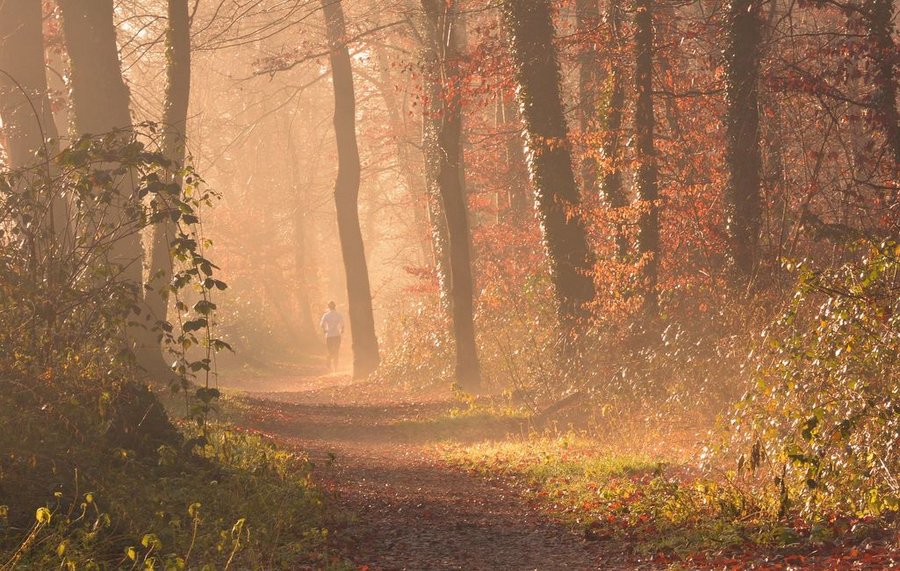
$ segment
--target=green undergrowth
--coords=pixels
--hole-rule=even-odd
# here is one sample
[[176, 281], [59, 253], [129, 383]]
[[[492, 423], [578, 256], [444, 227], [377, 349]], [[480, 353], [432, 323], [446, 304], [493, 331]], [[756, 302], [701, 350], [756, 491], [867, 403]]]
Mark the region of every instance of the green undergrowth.
[[324, 497], [310, 479], [311, 465], [303, 455], [279, 448], [266, 437], [219, 422], [210, 422], [201, 430], [195, 422], [176, 422], [179, 436], [150, 454], [85, 442], [48, 457], [14, 445], [4, 450], [0, 485], [0, 569], [253, 569], [344, 568], [339, 557], [329, 555], [326, 547], [327, 531], [323, 526], [327, 507]]
[[483, 442], [471, 445], [444, 443], [438, 446], [439, 453], [449, 463], [488, 477], [502, 477], [525, 490], [526, 497], [554, 518], [578, 530], [587, 540], [623, 544], [640, 560], [691, 566], [716, 562], [741, 561], [740, 557], [763, 550], [774, 552], [788, 548], [804, 550], [833, 543], [853, 530], [863, 535], [874, 522], [863, 519], [830, 518], [812, 526], [802, 520], [777, 516], [778, 499], [745, 487], [728, 475], [701, 475], [684, 464], [670, 463], [651, 455], [623, 453], [603, 446], [594, 439], [572, 433], [552, 436], [537, 436], [511, 441]]
[[489, 435], [499, 437], [505, 434], [517, 433], [526, 434], [528, 429], [528, 412], [518, 408], [495, 403], [489, 399], [478, 400], [474, 398], [458, 394], [454, 405], [441, 413], [423, 418], [405, 419], [398, 422], [397, 427], [402, 431], [411, 434], [427, 434], [430, 438], [461, 440], [481, 438]]

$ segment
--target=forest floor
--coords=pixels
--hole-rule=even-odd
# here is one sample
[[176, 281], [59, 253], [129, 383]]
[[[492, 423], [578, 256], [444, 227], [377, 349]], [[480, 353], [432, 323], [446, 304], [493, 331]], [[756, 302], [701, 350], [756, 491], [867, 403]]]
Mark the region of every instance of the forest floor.
[[399, 398], [370, 383], [352, 383], [348, 377], [327, 376], [260, 380], [241, 384], [240, 421], [308, 454], [316, 466], [313, 474], [333, 499], [334, 514], [328, 519], [334, 548], [362, 569], [630, 569], [655, 567], [624, 556], [625, 546], [592, 541], [545, 513], [515, 485], [502, 478], [484, 478], [444, 460], [434, 445], [449, 442], [462, 444], [517, 436], [527, 430], [522, 419], [511, 417], [447, 417], [455, 403], [450, 396], [431, 393], [411, 393]]
[[[803, 529], [755, 527], [690, 513], [691, 525], [672, 525], [663, 533], [638, 510], [656, 509], [640, 499], [651, 489], [688, 465], [677, 451], [679, 440], [700, 442], [694, 431], [666, 432], [665, 437], [639, 438], [664, 443], [666, 454], [647, 449], [634, 454], [597, 448], [595, 439], [579, 440], [578, 436], [536, 433], [523, 416], [465, 406], [446, 391], [406, 392], [369, 382], [354, 382], [346, 375], [317, 376], [310, 371], [305, 375], [247, 378], [232, 386], [240, 392], [230, 401], [238, 424], [260, 431], [309, 456], [317, 483], [332, 497], [326, 521], [331, 547], [360, 570], [409, 569], [523, 570], [528, 569], [872, 569], [896, 568], [898, 534], [882, 528], [856, 537], [835, 525], [831, 541], [815, 543], [798, 539], [763, 547], [758, 538], [774, 534], [804, 535]], [[608, 495], [609, 510], [595, 506], [600, 493]], [[867, 522], [854, 522], [854, 530]]]

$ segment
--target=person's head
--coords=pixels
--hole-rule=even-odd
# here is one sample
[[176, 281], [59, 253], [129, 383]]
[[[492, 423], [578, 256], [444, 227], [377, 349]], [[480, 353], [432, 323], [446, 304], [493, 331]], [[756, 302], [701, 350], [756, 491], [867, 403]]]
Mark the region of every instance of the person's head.
[[335, 311], [336, 305], [334, 301], [330, 301], [328, 304], [328, 308]]

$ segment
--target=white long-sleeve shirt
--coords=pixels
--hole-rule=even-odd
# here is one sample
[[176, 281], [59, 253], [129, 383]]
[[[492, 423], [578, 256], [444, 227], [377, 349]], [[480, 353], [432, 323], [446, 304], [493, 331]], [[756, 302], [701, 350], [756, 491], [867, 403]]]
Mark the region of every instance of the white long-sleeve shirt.
[[320, 326], [325, 333], [326, 338], [341, 336], [344, 328], [342, 315], [335, 310], [330, 309], [321, 318]]

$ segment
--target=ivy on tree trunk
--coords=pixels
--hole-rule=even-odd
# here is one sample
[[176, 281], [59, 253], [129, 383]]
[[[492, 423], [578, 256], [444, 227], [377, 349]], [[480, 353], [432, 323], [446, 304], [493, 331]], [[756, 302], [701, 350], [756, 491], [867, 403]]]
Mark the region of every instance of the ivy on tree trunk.
[[658, 208], [658, 188], [656, 155], [654, 135], [655, 127], [652, 86], [654, 42], [653, 19], [653, 0], [637, 0], [635, 18], [635, 47], [636, 55], [635, 78], [636, 99], [635, 114], [635, 156], [637, 164], [636, 183], [637, 196], [643, 206], [638, 223], [638, 252], [642, 258], [642, 294], [644, 298], [644, 313], [646, 318], [653, 319], [658, 315], [658, 267], [660, 254]]
[[745, 285], [752, 280], [757, 262], [761, 217], [761, 158], [759, 137], [758, 81], [762, 21], [760, 17], [761, 3], [757, 0], [731, 0], [727, 8], [725, 64], [726, 113], [725, 117], [727, 178], [725, 192], [726, 225], [730, 257], [738, 284]]
[[448, 260], [447, 298], [456, 348], [455, 377], [460, 386], [469, 391], [477, 390], [480, 385], [480, 370], [474, 325], [474, 295], [468, 211], [463, 183], [462, 113], [458, 82], [460, 78], [458, 46], [456, 31], [458, 3], [433, 0], [422, 0], [429, 37], [426, 52], [426, 81], [433, 100], [431, 108], [438, 111], [438, 115], [426, 119], [424, 146], [429, 181], [437, 187], [430, 194], [439, 196], [447, 234]]
[[556, 48], [553, 41], [555, 32], [552, 20], [552, 7], [549, 0], [503, 0], [502, 9], [511, 47], [518, 100], [526, 138], [527, 158], [544, 245], [546, 251], [561, 324], [567, 337], [571, 338], [576, 331], [577, 322], [589, 315], [588, 303], [594, 299], [595, 290], [592, 275], [594, 257], [588, 246], [584, 221], [578, 210], [580, 199], [575, 179], [560, 86], [560, 68]]
[[[622, 140], [622, 132], [625, 103], [625, 73], [620, 64], [614, 61], [608, 79], [610, 93], [602, 145], [605, 168], [601, 180], [601, 193], [611, 208], [615, 210], [626, 207], [628, 202], [623, 185], [622, 167], [624, 146]], [[621, 11], [618, 0], [610, 0], [607, 13], [607, 18], [614, 42], [619, 46], [621, 45]], [[615, 238], [617, 257], [622, 261], [628, 256], [629, 246], [624, 224], [618, 223]]]

